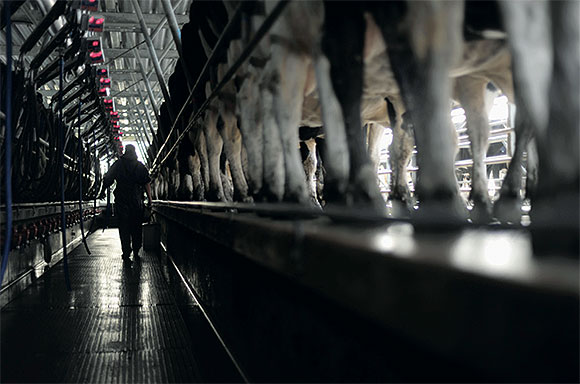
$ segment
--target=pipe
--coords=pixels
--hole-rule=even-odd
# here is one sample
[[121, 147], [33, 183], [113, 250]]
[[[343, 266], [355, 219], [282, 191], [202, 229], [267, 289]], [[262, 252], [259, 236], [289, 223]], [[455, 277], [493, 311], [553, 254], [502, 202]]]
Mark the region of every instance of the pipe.
[[[60, 164], [61, 166], [60, 171], [61, 193], [61, 211], [62, 235], [63, 257], [63, 266], [64, 270], [66, 287], [69, 292], [71, 291], [71, 286], [68, 268], [67, 246], [66, 237], [66, 224], [65, 201], [65, 191], [64, 168], [65, 140], [62, 101], [62, 94], [59, 97], [59, 142], [61, 146], [60, 157]], [[61, 56], [59, 84], [59, 89], [63, 89], [64, 63], [64, 57], [61, 50], [60, 56]]]
[[[105, 222], [103, 227], [103, 231], [108, 228], [109, 223], [109, 219], [111, 212], [110, 191], [110, 187], [111, 186], [107, 187], [107, 194], [106, 198], [107, 202], [105, 214]], [[110, 157], [107, 157], [107, 172], [109, 171], [110, 167]]]
[[[99, 169], [98, 168], [100, 164], [99, 165], [99, 160], [96, 145], [95, 145], [94, 149], [95, 163], [95, 185], [97, 181], [97, 177]], [[96, 203], [97, 199], [100, 189], [100, 184], [96, 190], [95, 194], [93, 208], [95, 212], [96, 210]], [[93, 144], [96, 144], [96, 141], [95, 134], [95, 130], [92, 131]], [[97, 187], [97, 185], [94, 186]]]
[[[11, 162], [12, 154], [12, 65], [12, 29], [10, 12], [4, 12], [6, 46], [6, 62], [7, 68], [5, 90], [6, 88], [5, 107], [5, 136], [4, 140], [5, 146], [5, 162], [4, 166], [5, 174], [6, 204], [6, 219], [3, 255], [0, 271], [0, 287], [1, 287], [7, 267], [11, 247], [12, 229], [12, 185], [11, 170], [12, 166]], [[4, 2], [4, 8], [8, 4]]]
[[137, 0], [131, 0], [141, 27], [154, 67], [162, 92], [164, 96], [170, 117], [171, 121], [175, 121], [175, 116], [172, 105], [170, 95], [168, 91], [167, 86], [163, 77], [163, 73], [157, 56], [156, 51], [151, 38], [148, 32], [147, 26], [140, 6]]
[[[149, 109], [145, 103], [140, 87], [137, 88], [138, 95], [143, 106], [148, 124], [149, 126], [153, 142], [155, 142], [155, 132], [151, 118]], [[157, 118], [158, 117], [160, 115], [156, 114]]]
[[143, 160], [145, 160], [148, 164], [149, 162], [149, 160], [147, 155], [146, 146], [141, 134], [137, 128], [136, 129], [136, 137], [135, 135], [137, 145], [139, 146], [140, 151], [142, 154]]
[[[64, 69], [66, 73], [67, 72], [84, 64], [84, 60], [85, 60], [83, 55], [78, 55], [67, 61]], [[36, 87], [40, 87], [45, 84], [59, 76], [59, 69], [41, 78], [40, 74], [37, 78]]]
[[141, 114], [138, 114], [138, 118], [140, 123], [140, 128], [143, 132], [143, 135], [147, 141], [148, 146], [151, 146], [152, 144], [152, 143], [151, 139], [147, 133], [147, 128], [146, 130], [145, 124], [141, 116]]
[[111, 98], [116, 97], [122, 94], [131, 88], [139, 84], [139, 83], [144, 80], [138, 80], [133, 83], [129, 85], [122, 90], [117, 92], [117, 93], [111, 95]]
[[161, 2], [165, 12], [175, 45], [179, 55], [181, 64], [183, 69], [189, 91], [191, 91], [193, 83], [192, 77], [186, 64], [183, 55], [183, 51], [180, 32], [175, 15], [175, 14], [171, 5], [170, 0], [161, 0]]
[[20, 55], [22, 56], [33, 48], [40, 39], [40, 38], [53, 23], [56, 20], [65, 12], [66, 6], [66, 0], [58, 0], [51, 9], [41, 22], [40, 22], [22, 45], [20, 49]]
[[88, 67], [83, 74], [82, 74], [72, 81], [61, 91], [60, 90], [53, 96], [53, 100], [57, 100], [60, 94], [66, 95], [69, 92], [76, 86], [86, 78], [90, 75], [90, 71]]
[[84, 229], [83, 220], [83, 177], [82, 173], [83, 153], [83, 148], [81, 134], [81, 123], [80, 125], [81, 113], [82, 101], [79, 101], [78, 108], [78, 137], [79, 143], [78, 158], [79, 180], [79, 205], [80, 225], [82, 241], [87, 252], [90, 256], [91, 252], [87, 243]]
[[156, 104], [151, 85], [148, 78], [143, 65], [141, 57], [138, 51], [135, 51], [134, 54], [140, 70], [143, 79], [145, 83], [146, 89], [154, 112], [157, 118], [158, 120], [160, 115]]
[[[145, 43], [145, 39], [132, 47], [121, 53], [113, 58], [109, 60], [106, 61], [110, 63], [114, 61], [135, 49]], [[154, 39], [157, 35], [162, 29], [167, 21], [167, 19], [161, 19], [161, 20], [154, 29], [151, 34], [151, 39]], [[176, 4], [176, 8], [180, 6], [183, 2], [185, 0], [179, 0]]]
[[[139, 106], [137, 105], [136, 98], [132, 98], [132, 103], [135, 111], [139, 119], [140, 124], [140, 129], [144, 130], [143, 131], [144, 138], [146, 139], [146, 143], [150, 146], [151, 146], [151, 140], [148, 134], [147, 135], [147, 130], [144, 122], [139, 111]], [[132, 121], [137, 125], [138, 121], [136, 120], [134, 116], [131, 116]]]
[[72, 23], [68, 23], [58, 31], [58, 32], [50, 41], [46, 46], [42, 48], [40, 52], [34, 57], [30, 64], [30, 70], [35, 70], [41, 66], [46, 59], [64, 40], [68, 36], [69, 32], [72, 28]]

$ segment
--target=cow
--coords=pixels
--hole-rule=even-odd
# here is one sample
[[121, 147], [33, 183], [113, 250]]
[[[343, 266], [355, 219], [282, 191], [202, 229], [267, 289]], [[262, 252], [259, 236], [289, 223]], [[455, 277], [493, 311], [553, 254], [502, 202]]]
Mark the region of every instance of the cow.
[[532, 197], [532, 220], [551, 228], [550, 240], [558, 239], [557, 244], [578, 254], [579, 206], [580, 160], [579, 142], [580, 104], [580, 36], [579, 18], [580, 4], [576, 1], [545, 1], [515, 2], [500, 0], [500, 6], [513, 58], [513, 71], [518, 111], [516, 115], [516, 132], [520, 126], [530, 125], [538, 147], [538, 172], [537, 191]]

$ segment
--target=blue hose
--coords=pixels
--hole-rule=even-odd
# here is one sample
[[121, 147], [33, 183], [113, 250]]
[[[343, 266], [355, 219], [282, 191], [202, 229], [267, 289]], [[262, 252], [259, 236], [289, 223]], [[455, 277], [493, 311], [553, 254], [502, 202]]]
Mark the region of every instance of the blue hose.
[[[58, 106], [59, 112], [59, 141], [61, 145], [60, 158], [61, 167], [60, 171], [61, 193], [61, 211], [62, 233], [63, 255], [63, 265], [65, 277], [66, 290], [71, 291], [71, 286], [68, 265], [66, 233], [66, 225], [65, 198], [64, 162], [65, 141], [63, 115], [62, 92], [59, 92], [59, 102]], [[60, 64], [59, 87], [60, 90], [64, 89], [63, 85], [64, 63], [64, 58], [61, 52], [60, 57]]]
[[11, 162], [12, 152], [12, 106], [11, 102], [12, 94], [12, 38], [11, 17], [10, 12], [6, 9], [9, 5], [9, 1], [4, 1], [3, 8], [4, 8], [6, 45], [6, 66], [7, 68], [5, 90], [6, 88], [5, 105], [5, 136], [4, 140], [5, 146], [5, 164], [4, 168], [5, 172], [6, 204], [6, 231], [4, 241], [4, 247], [2, 257], [2, 262], [0, 272], [0, 288], [6, 271], [11, 247], [12, 229], [12, 185], [11, 170], [12, 166]]
[[85, 234], [84, 230], [83, 219], [83, 191], [82, 187], [83, 181], [82, 169], [83, 155], [83, 151], [81, 135], [81, 113], [82, 101], [79, 101], [78, 112], [78, 130], [79, 148], [78, 152], [79, 172], [79, 205], [80, 225], [82, 241], [87, 252], [90, 256], [91, 253], [87, 243]]

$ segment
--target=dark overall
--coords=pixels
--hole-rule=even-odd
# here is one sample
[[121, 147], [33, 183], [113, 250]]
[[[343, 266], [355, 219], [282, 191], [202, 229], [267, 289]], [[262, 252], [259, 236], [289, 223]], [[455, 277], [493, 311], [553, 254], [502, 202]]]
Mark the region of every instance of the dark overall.
[[144, 211], [143, 195], [144, 191], [143, 186], [151, 181], [147, 170], [144, 165], [134, 158], [124, 155], [121, 159], [117, 160], [110, 169], [105, 176], [105, 188], [112, 183], [113, 179], [116, 180], [115, 197], [115, 209], [118, 220], [120, 238], [122, 247], [123, 258], [128, 258], [132, 250], [136, 257], [142, 245], [142, 226]]

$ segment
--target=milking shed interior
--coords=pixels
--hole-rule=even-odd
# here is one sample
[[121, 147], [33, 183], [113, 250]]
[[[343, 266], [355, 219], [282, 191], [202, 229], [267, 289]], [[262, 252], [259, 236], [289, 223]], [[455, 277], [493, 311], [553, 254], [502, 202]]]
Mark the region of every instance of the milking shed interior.
[[[558, 90], [561, 108], [546, 99], [545, 131], [521, 117], [544, 116], [526, 105], [525, 72], [510, 63], [518, 20], [502, 2], [413, 2], [130, 0], [4, 0], [1, 7], [0, 60], [2, 262], [0, 274], [0, 380], [4, 382], [304, 382], [579, 381], [580, 300], [578, 246], [578, 100], [569, 95], [580, 88], [573, 73], [557, 71], [563, 67], [579, 69], [578, 60], [559, 53], [579, 42], [564, 16], [579, 8], [575, 1], [529, 3], [529, 17], [562, 19], [562, 31], [552, 28], [554, 59], [546, 69], [546, 82], [529, 89]], [[421, 99], [401, 69], [413, 71], [419, 54], [405, 56], [405, 28], [386, 29], [381, 22], [399, 23], [407, 11], [420, 8], [427, 14], [444, 3], [465, 8], [461, 21], [463, 62], [455, 68], [448, 61], [452, 90], [441, 86], [444, 101], [431, 109], [435, 128], [439, 110], [451, 139], [445, 142], [453, 195], [428, 185], [429, 160], [446, 165], [421, 139], [422, 109], [398, 109]], [[151, 219], [143, 224], [144, 248], [140, 258], [122, 262], [113, 189], [102, 190], [102, 176], [130, 143], [150, 172], [154, 197]], [[502, 87], [505, 57], [517, 92]], [[346, 107], [353, 97], [343, 91], [346, 85], [361, 89], [356, 109]], [[483, 79], [479, 98], [467, 99], [471, 85]], [[529, 147], [517, 142], [528, 139], [525, 122], [537, 129]], [[348, 166], [345, 179], [338, 178], [343, 161]], [[474, 135], [474, 123], [484, 127], [485, 134]], [[342, 137], [329, 127], [345, 126]], [[396, 93], [380, 93], [395, 83]], [[347, 131], [354, 121], [363, 130]], [[357, 32], [364, 44], [355, 47]], [[424, 76], [426, 95], [431, 78]]]

